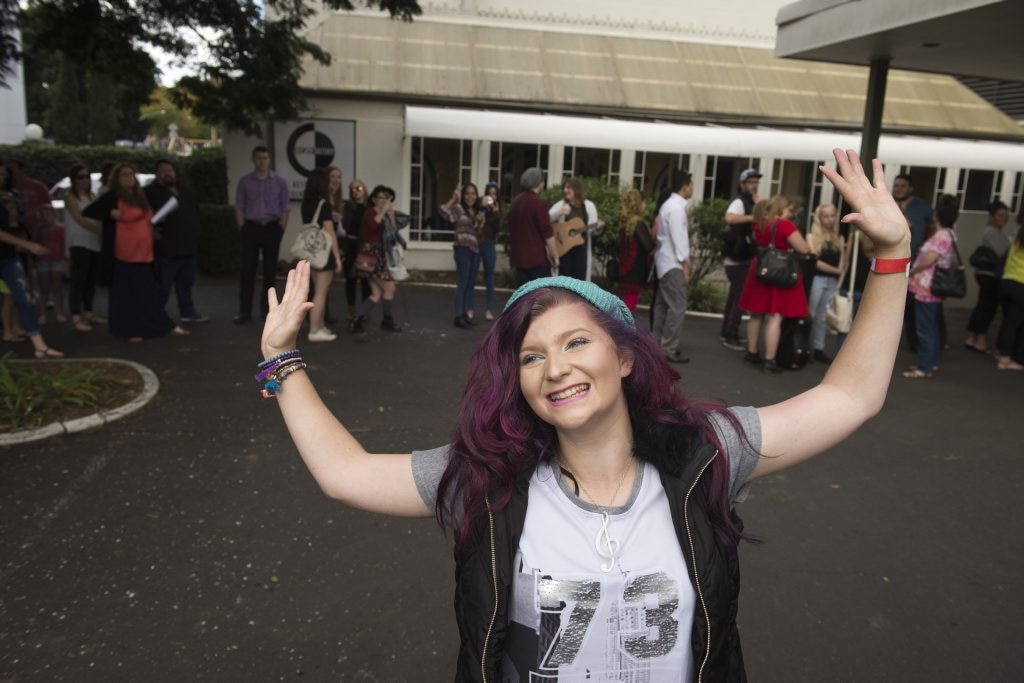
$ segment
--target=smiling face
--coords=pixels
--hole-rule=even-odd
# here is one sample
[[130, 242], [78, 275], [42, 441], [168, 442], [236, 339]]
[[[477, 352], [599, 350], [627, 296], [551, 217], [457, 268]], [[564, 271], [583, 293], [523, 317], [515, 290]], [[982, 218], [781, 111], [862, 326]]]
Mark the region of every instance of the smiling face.
[[329, 172], [329, 186], [332, 193], [336, 191], [341, 187], [342, 181], [342, 175], [340, 169], [332, 168]]
[[561, 434], [580, 434], [629, 421], [626, 399], [622, 387], [622, 378], [629, 376], [633, 362], [622, 358], [613, 340], [590, 314], [588, 304], [580, 302], [555, 305], [533, 320], [525, 335], [518, 355], [520, 388], [525, 399], [538, 417], [554, 427]]

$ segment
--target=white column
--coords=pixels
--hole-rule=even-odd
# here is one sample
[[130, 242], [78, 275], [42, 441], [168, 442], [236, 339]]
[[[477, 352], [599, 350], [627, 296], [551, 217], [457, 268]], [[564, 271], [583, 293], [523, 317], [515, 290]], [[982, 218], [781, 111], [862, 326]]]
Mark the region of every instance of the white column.
[[633, 188], [633, 176], [635, 171], [636, 157], [636, 150], [621, 150], [619, 167], [618, 171], [619, 175], [619, 184], [620, 188]]
[[476, 183], [482, 195], [489, 178], [491, 141], [474, 141], [473, 166], [472, 177], [476, 179]]
[[560, 145], [548, 145], [548, 152], [549, 159], [548, 164], [548, 186], [561, 183], [564, 161], [564, 146]]

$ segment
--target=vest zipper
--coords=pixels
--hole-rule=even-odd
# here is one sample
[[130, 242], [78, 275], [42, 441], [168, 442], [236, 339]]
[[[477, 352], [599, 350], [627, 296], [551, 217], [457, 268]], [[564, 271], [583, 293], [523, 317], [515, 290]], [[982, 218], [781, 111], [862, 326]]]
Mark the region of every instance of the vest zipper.
[[684, 500], [684, 520], [693, 568], [696, 591], [704, 616], [707, 627], [707, 640], [705, 654], [698, 670], [697, 682], [701, 683], [703, 670], [709, 658], [711, 646], [711, 625], [708, 610], [704, 600], [699, 576], [695, 551], [690, 525], [688, 507], [690, 496], [704, 472], [718, 454], [717, 449], [696, 475], [693, 482], [688, 490]]
[[487, 683], [486, 661], [486, 657], [493, 628], [496, 619], [498, 608], [499, 591], [496, 570], [496, 557], [494, 523], [494, 518], [489, 504], [489, 500], [485, 495], [489, 525], [489, 532], [491, 556], [491, 567], [494, 592], [494, 608], [485, 638], [482, 650], [481, 659], [481, 671], [483, 683]]

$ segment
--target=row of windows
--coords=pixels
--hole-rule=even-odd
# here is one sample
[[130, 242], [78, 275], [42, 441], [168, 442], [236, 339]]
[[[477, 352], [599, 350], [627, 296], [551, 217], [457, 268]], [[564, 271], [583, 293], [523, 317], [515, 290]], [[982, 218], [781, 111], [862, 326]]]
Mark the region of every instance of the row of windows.
[[[451, 230], [438, 214], [437, 208], [450, 198], [455, 188], [480, 176], [474, 172], [474, 141], [413, 137], [411, 148], [411, 191], [410, 204], [412, 239], [424, 241], [446, 241], [451, 239]], [[561, 177], [577, 176], [603, 179], [612, 184], [630, 184], [650, 199], [670, 185], [672, 174], [679, 169], [694, 171], [691, 155], [654, 152], [636, 152], [632, 178], [621, 178], [621, 151], [569, 146], [562, 148]], [[485, 165], [487, 181], [497, 183], [502, 201], [507, 204], [519, 190], [519, 178], [525, 169], [536, 166], [550, 171], [552, 150], [546, 145], [521, 143], [491, 142], [485, 145], [488, 153]], [[811, 210], [821, 202], [824, 179], [817, 169], [821, 162], [774, 159], [769, 177], [768, 195], [784, 194], [795, 199], [798, 207], [794, 222], [806, 229], [811, 221]], [[1000, 197], [1005, 178], [1002, 171], [962, 169], [958, 171], [956, 194], [964, 211], [985, 211], [992, 200], [1001, 199], [1015, 212], [1019, 210], [1024, 192], [1024, 173], [1015, 173], [1010, 197]], [[755, 157], [706, 156], [700, 198], [720, 197], [731, 198], [737, 191], [739, 173], [745, 168], [759, 167], [760, 159]], [[934, 200], [947, 189], [947, 169], [903, 166], [900, 172], [912, 174], [916, 196]]]

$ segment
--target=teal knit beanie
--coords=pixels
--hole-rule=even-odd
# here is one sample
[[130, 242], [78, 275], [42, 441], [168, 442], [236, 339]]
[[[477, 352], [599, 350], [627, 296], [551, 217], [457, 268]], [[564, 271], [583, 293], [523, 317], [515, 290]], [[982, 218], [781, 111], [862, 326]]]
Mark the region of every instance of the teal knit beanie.
[[621, 298], [606, 291], [593, 283], [565, 276], [555, 276], [536, 279], [521, 286], [514, 292], [503, 308], [506, 312], [513, 303], [526, 294], [539, 289], [548, 288], [558, 288], [570, 291], [578, 295], [603, 312], [634, 327], [636, 325], [633, 316]]

